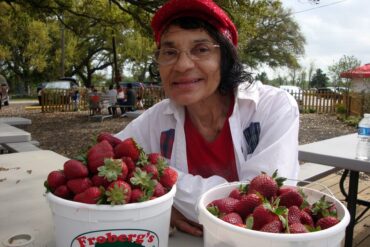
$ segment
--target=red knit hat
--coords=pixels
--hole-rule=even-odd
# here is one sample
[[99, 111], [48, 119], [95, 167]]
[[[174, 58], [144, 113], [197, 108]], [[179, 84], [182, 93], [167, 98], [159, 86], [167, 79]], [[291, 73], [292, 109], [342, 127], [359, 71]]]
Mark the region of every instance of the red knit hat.
[[238, 42], [238, 35], [237, 30], [234, 24], [225, 12], [217, 5], [211, 0], [171, 0], [166, 3], [157, 11], [152, 20], [151, 24], [154, 34], [155, 42], [159, 45], [162, 33], [170, 22], [175, 19], [181, 17], [193, 17], [198, 18], [207, 22], [217, 29], [220, 32], [224, 35], [236, 46]]

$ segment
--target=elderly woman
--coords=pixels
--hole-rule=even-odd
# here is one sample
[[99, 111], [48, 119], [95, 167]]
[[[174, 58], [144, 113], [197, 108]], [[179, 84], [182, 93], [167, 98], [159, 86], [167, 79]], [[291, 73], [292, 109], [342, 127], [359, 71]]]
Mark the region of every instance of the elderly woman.
[[179, 173], [177, 188], [171, 220], [171, 225], [183, 231], [198, 236], [202, 235], [202, 228], [197, 223], [197, 201], [202, 193], [213, 187], [226, 182], [248, 180], [263, 171], [271, 175], [277, 168], [280, 176], [296, 179], [299, 168], [297, 156], [299, 120], [299, 113], [296, 101], [285, 91], [256, 82], [252, 82], [250, 75], [244, 71], [237, 54], [238, 35], [235, 25], [219, 6], [209, 0], [171, 0], [162, 6], [156, 13], [151, 24], [154, 31], [156, 44], [155, 61], [165, 92], [168, 98], [148, 109], [117, 135], [121, 140], [132, 136], [148, 152], [160, 152]]

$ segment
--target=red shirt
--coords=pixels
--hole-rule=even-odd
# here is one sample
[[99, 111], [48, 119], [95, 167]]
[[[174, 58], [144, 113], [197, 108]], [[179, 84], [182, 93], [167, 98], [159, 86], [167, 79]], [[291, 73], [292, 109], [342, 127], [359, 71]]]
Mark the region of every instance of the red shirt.
[[205, 178], [215, 175], [218, 175], [224, 178], [230, 182], [239, 180], [236, 167], [234, 151], [229, 123], [228, 119], [232, 113], [234, 104], [234, 99], [232, 96], [232, 101], [230, 105], [229, 111], [223, 127], [216, 139], [210, 142], [204, 139], [202, 135], [198, 131], [193, 124], [187, 112], [186, 113], [184, 129], [185, 128], [187, 155], [188, 167], [189, 173], [193, 175], [199, 175]]

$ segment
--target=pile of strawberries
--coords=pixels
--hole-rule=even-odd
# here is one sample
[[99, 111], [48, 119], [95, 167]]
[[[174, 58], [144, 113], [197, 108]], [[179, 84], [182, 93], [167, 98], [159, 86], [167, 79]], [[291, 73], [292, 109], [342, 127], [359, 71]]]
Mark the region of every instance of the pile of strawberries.
[[299, 187], [282, 186], [286, 179], [277, 177], [277, 170], [272, 176], [262, 173], [251, 180], [250, 184], [242, 184], [231, 191], [228, 197], [212, 201], [207, 207], [208, 211], [219, 218], [231, 224], [249, 229], [265, 232], [278, 233], [304, 233], [322, 230], [334, 226], [340, 222], [337, 215], [336, 205], [326, 200], [324, 195], [317, 201], [311, 204], [306, 201], [307, 197]]
[[146, 201], [159, 197], [167, 193], [176, 182], [178, 176], [177, 172], [169, 167], [164, 157], [157, 153], [146, 154], [140, 146], [131, 138], [122, 141], [109, 133], [104, 132], [98, 135], [96, 143], [83, 155], [77, 159], [71, 159], [65, 162], [62, 170], [57, 170], [50, 172], [44, 184], [48, 191], [59, 197], [78, 202], [90, 204], [108, 204], [115, 205]]

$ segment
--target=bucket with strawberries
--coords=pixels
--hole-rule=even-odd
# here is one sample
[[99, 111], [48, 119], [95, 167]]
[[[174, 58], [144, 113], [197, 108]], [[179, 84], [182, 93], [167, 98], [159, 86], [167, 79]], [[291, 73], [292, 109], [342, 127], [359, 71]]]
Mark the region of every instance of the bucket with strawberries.
[[204, 225], [204, 247], [212, 247], [221, 246], [226, 247], [259, 246], [268, 247], [272, 246], [285, 247], [291, 246], [314, 247], [339, 247], [344, 239], [346, 227], [349, 223], [350, 219], [349, 213], [345, 206], [331, 194], [306, 186], [301, 187], [282, 185], [286, 179], [277, 177], [277, 170], [272, 176], [262, 173], [248, 182], [240, 182], [224, 184], [209, 190], [201, 196], [198, 206], [200, 223]]
[[177, 172], [169, 167], [164, 157], [157, 153], [147, 153], [131, 138], [122, 141], [107, 133], [101, 133], [97, 139], [97, 143], [92, 146], [83, 157], [66, 161], [61, 169], [50, 172], [45, 183], [47, 190], [46, 197], [49, 203], [53, 217], [56, 243], [56, 247], [82, 247], [93, 246], [97, 247], [122, 246], [134, 246], [149, 247], [167, 246], [168, 241], [171, 210], [176, 189]]

